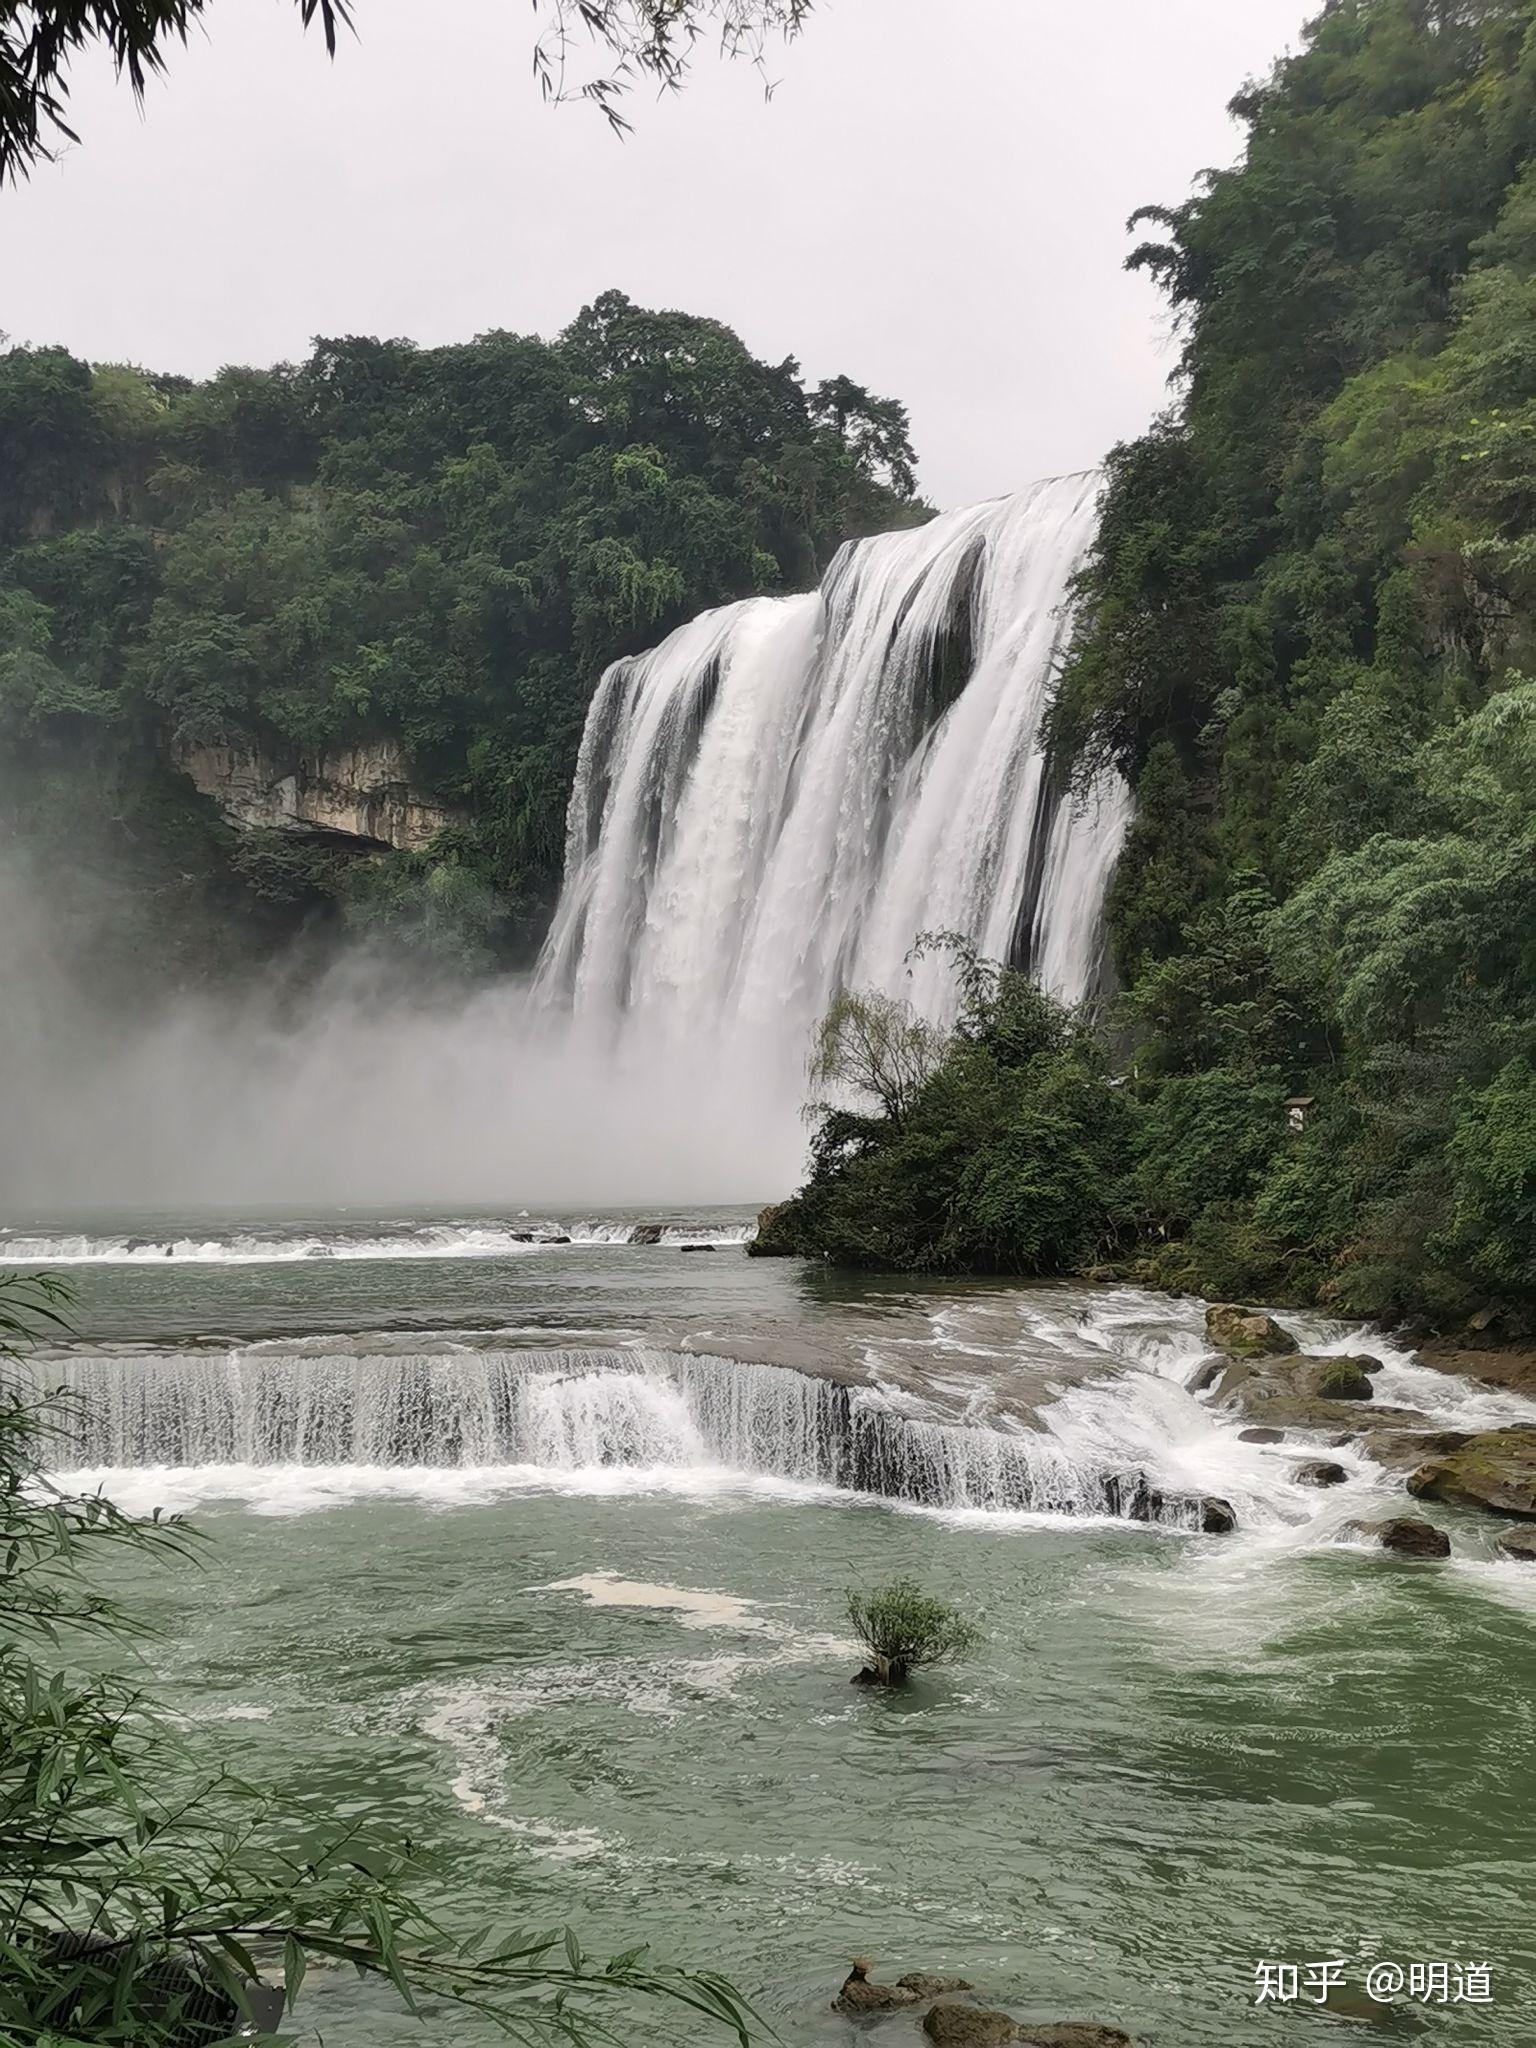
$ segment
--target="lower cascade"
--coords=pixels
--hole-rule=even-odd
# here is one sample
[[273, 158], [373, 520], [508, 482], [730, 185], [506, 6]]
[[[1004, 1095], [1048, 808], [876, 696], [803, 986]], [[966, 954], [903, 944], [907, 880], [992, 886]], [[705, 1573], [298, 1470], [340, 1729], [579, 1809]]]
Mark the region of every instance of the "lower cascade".
[[1157, 1491], [1140, 1471], [1088, 1468], [1048, 1435], [913, 1418], [895, 1413], [873, 1392], [782, 1367], [661, 1351], [542, 1349], [418, 1355], [287, 1355], [271, 1352], [133, 1354], [35, 1362], [38, 1384], [72, 1395], [54, 1463], [83, 1468], [201, 1468], [229, 1466], [534, 1468], [556, 1474], [606, 1467], [743, 1472], [943, 1509], [1061, 1513], [1195, 1526], [1198, 1504]]

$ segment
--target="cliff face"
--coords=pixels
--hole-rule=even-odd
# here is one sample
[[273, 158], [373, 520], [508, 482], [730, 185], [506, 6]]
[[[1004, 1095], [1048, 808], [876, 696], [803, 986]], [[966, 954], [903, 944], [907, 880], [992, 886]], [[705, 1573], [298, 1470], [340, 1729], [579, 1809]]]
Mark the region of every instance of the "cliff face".
[[413, 788], [403, 749], [392, 739], [285, 757], [242, 746], [187, 746], [177, 752], [176, 763], [200, 792], [215, 799], [233, 824], [248, 829], [267, 829], [358, 842], [360, 849], [421, 851], [456, 817], [452, 811]]

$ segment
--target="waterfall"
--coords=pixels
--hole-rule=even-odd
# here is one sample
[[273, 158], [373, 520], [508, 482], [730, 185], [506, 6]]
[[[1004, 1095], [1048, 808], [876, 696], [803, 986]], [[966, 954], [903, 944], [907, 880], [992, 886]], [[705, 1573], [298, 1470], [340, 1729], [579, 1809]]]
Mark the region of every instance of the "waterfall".
[[838, 986], [874, 986], [909, 994], [933, 1015], [944, 1013], [945, 964], [927, 962], [909, 979], [905, 956], [921, 930], [960, 930], [987, 955], [1022, 963], [1067, 1002], [1089, 995], [1099, 974], [1101, 899], [1128, 815], [1124, 788], [1104, 786], [1083, 807], [1060, 801], [1047, 784], [1039, 741], [1062, 639], [1070, 579], [1093, 535], [1098, 477], [1083, 474], [843, 548], [816, 594], [741, 602], [697, 617], [651, 651], [609, 668], [589, 709], [569, 810], [565, 884], [537, 975], [541, 998], [623, 1052], [690, 1043], [762, 1088], [795, 1083], [811, 1032]]
[[1045, 1432], [992, 1429], [899, 1414], [868, 1390], [782, 1367], [653, 1350], [557, 1349], [418, 1355], [281, 1353], [263, 1349], [64, 1357], [9, 1368], [37, 1389], [62, 1390], [66, 1400], [51, 1463], [62, 1469], [187, 1469], [267, 1467], [524, 1469], [557, 1477], [610, 1468], [761, 1475], [936, 1508], [1053, 1512], [1190, 1524], [1191, 1501], [1158, 1491], [1141, 1471], [1090, 1461]]

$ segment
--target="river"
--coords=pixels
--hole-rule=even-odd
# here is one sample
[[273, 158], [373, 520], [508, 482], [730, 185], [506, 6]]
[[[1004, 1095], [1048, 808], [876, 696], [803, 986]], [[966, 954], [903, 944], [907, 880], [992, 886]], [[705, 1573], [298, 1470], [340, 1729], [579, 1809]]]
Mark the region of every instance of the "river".
[[[205, 1570], [136, 1569], [130, 1591], [164, 1629], [153, 1673], [201, 1745], [315, 1822], [374, 1808], [436, 1855], [432, 1899], [460, 1925], [575, 1923], [592, 1949], [632, 1945], [729, 1973], [788, 2044], [921, 2043], [910, 2017], [861, 2028], [829, 2010], [850, 1955], [961, 1974], [1020, 2017], [1115, 2022], [1156, 2048], [1259, 2048], [1339, 2037], [1339, 2023], [1307, 2007], [1254, 2004], [1260, 1961], [1488, 1962], [1495, 2003], [1428, 2009], [1429, 2039], [1518, 2048], [1533, 1975], [1529, 1827], [1511, 1788], [1529, 1781], [1536, 1708], [1536, 1570], [1494, 1560], [1486, 1525], [1445, 1511], [1456, 1552], [1448, 1567], [1409, 1564], [1348, 1541], [1342, 1524], [1401, 1495], [1396, 1482], [1346, 1447], [1347, 1484], [1321, 1493], [1293, 1481], [1298, 1445], [1253, 1445], [1187, 1385], [1205, 1354], [1201, 1305], [1120, 1289], [856, 1279], [744, 1256], [745, 1213], [653, 1212], [661, 1242], [627, 1242], [637, 1216], [144, 1216], [12, 1228], [0, 1257], [65, 1272], [77, 1287], [74, 1340], [33, 1368], [92, 1396], [73, 1476], [131, 1505], [186, 1508], [213, 1541]], [[845, 1590], [907, 1572], [955, 1603], [984, 1631], [976, 1656], [890, 1697], [853, 1688]], [[1378, 1334], [1290, 1317], [1308, 1348], [1376, 1352], [1379, 1396], [1450, 1425], [1533, 1419], [1536, 1404], [1431, 1373]], [[324, 1972], [306, 2019], [339, 2048], [487, 2040], [456, 2015], [409, 2022], [378, 1989]], [[1234, 1505], [1236, 1535], [1102, 1513], [1104, 1473], [1136, 1468], [1176, 1500], [1216, 1493]], [[637, 2046], [702, 2039], [675, 2013], [639, 2010], [623, 2036]], [[851, 1467], [845, 1445], [872, 1428], [880, 1456]]]

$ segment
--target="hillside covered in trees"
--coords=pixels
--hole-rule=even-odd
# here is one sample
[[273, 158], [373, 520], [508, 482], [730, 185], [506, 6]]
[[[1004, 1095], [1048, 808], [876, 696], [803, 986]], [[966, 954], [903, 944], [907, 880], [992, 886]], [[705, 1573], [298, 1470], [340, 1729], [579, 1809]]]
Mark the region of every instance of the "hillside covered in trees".
[[1131, 257], [1165, 287], [1184, 343], [1174, 408], [1146, 435], [1112, 453], [1097, 547], [1079, 582], [1079, 621], [1051, 719], [1056, 769], [1080, 785], [1107, 762], [1132, 779], [1138, 812], [1110, 897], [1110, 939], [1122, 994], [1095, 1040], [1003, 985], [967, 1002], [956, 1041], [912, 1105], [837, 1110], [823, 1124], [810, 1194], [777, 1220], [778, 1239], [868, 1262], [1042, 1271], [1107, 1260], [1169, 1284], [1455, 1322], [1487, 1307], [1514, 1327], [1536, 1306], [1536, 11], [1527, 0], [1331, 0], [1293, 58], [1234, 103], [1249, 132], [1244, 156], [1179, 207], [1141, 216], [1157, 233]]
[[[452, 348], [353, 337], [319, 341], [303, 364], [225, 369], [206, 384], [121, 366], [89, 366], [57, 348], [10, 348], [0, 368], [0, 833], [109, 895], [111, 943], [155, 970], [201, 977], [320, 921], [403, 932], [466, 966], [519, 957], [538, 936], [560, 872], [566, 802], [586, 704], [605, 664], [654, 641], [701, 608], [756, 592], [810, 587], [842, 540], [918, 517], [905, 411], [840, 377], [807, 389], [793, 360], [767, 365], [715, 321], [640, 308], [609, 292], [553, 341], [498, 332]], [[401, 748], [414, 786], [456, 821], [427, 847], [360, 862], [325, 837], [233, 829], [175, 766], [188, 748], [243, 747], [278, 765], [383, 738]]]

